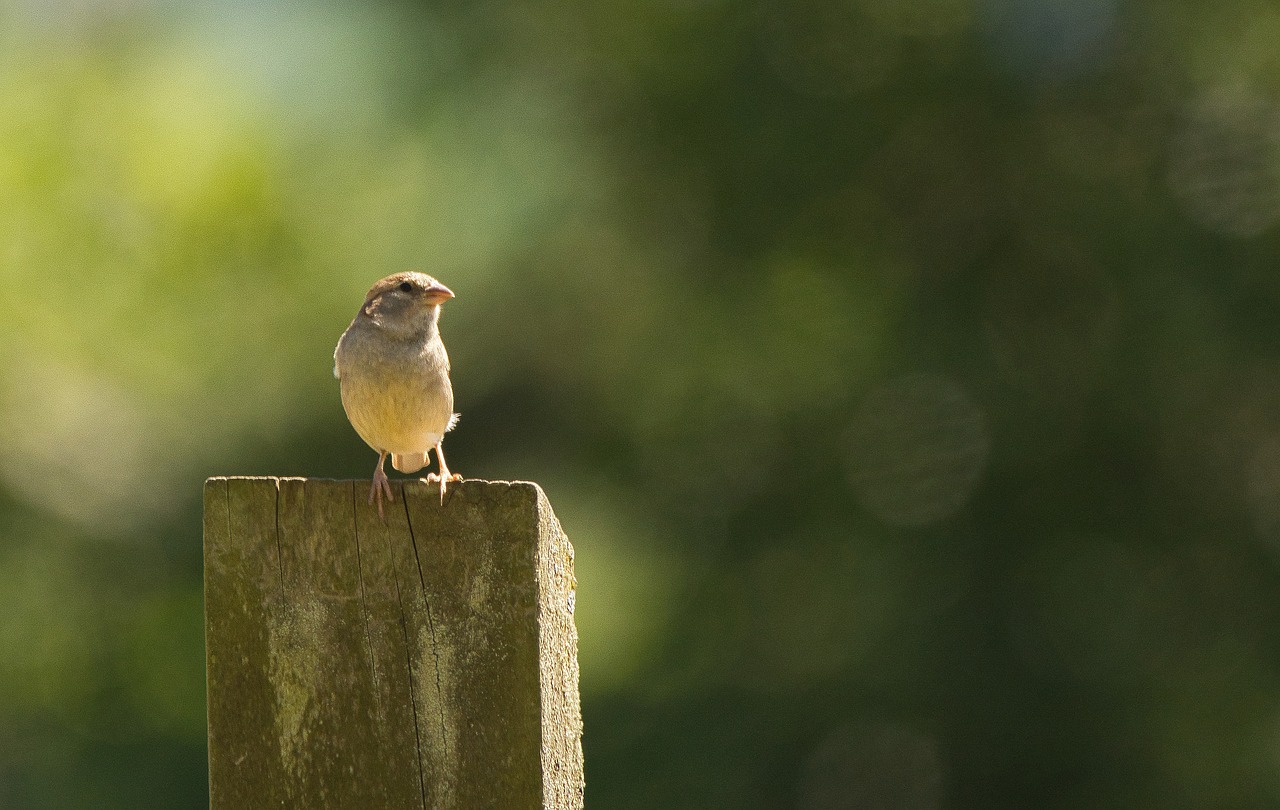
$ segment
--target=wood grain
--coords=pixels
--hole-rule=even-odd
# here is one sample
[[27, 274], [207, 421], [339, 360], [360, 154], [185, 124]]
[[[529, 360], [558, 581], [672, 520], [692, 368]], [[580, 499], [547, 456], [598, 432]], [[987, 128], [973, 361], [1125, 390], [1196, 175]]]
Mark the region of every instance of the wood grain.
[[531, 483], [465, 481], [452, 488], [442, 507], [437, 490], [416, 482], [401, 483], [383, 521], [367, 502], [368, 483], [284, 478], [210, 478], [205, 485], [205, 567], [211, 804], [213, 808], [298, 807], [459, 808], [581, 808], [584, 793], [571, 547], [540, 488]]

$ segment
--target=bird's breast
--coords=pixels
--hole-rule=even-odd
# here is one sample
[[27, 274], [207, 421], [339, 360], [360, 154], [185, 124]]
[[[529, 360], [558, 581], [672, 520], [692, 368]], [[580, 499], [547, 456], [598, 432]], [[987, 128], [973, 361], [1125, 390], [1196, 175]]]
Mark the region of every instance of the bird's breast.
[[371, 349], [358, 344], [339, 347], [341, 400], [349, 419], [359, 435], [376, 450], [400, 454], [421, 453], [431, 449], [445, 433], [453, 410], [453, 396], [442, 345], [437, 353], [421, 349], [413, 352]]

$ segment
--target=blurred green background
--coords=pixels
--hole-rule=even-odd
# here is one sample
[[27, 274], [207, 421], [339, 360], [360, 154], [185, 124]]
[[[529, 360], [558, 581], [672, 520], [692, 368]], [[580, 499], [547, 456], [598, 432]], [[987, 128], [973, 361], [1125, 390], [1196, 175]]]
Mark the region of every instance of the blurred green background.
[[375, 459], [346, 422], [331, 373], [333, 347], [373, 280], [409, 267], [434, 273], [458, 293], [442, 320], [463, 422], [449, 440], [451, 465], [466, 476], [540, 481], [576, 546], [589, 808], [1263, 808], [1280, 806], [1280, 42], [1280, 6], [1255, 0], [795, 0], [657, 0], [648, 3], [83, 0], [0, 1], [0, 808], [177, 808], [207, 803], [200, 543], [201, 480], [212, 474], [274, 474], [367, 479]]

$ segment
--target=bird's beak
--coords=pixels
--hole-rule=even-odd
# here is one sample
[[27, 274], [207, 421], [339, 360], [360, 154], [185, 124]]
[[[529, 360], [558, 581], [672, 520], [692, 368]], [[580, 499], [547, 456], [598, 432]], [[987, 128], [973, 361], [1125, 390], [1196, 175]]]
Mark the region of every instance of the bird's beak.
[[435, 282], [424, 290], [424, 296], [426, 301], [432, 305], [439, 305], [450, 299], [454, 298], [454, 293], [448, 288], [438, 282]]

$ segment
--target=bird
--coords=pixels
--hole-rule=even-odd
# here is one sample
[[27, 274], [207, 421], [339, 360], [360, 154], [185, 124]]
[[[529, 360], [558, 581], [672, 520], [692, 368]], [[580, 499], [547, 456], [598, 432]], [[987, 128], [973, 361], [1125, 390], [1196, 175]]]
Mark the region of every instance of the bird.
[[455, 297], [453, 292], [434, 278], [421, 272], [407, 271], [387, 276], [372, 285], [359, 311], [340, 338], [334, 353], [334, 376], [339, 380], [341, 401], [347, 417], [360, 438], [379, 454], [368, 502], [377, 501], [379, 516], [383, 518], [383, 498], [394, 501], [384, 465], [389, 454], [394, 468], [402, 473], [416, 473], [428, 464], [430, 450], [435, 450], [439, 471], [426, 476], [427, 483], [438, 483], [442, 506], [448, 483], [463, 480], [461, 475], [450, 472], [442, 448], [443, 435], [457, 424], [448, 355], [439, 333], [438, 323], [443, 303]]

